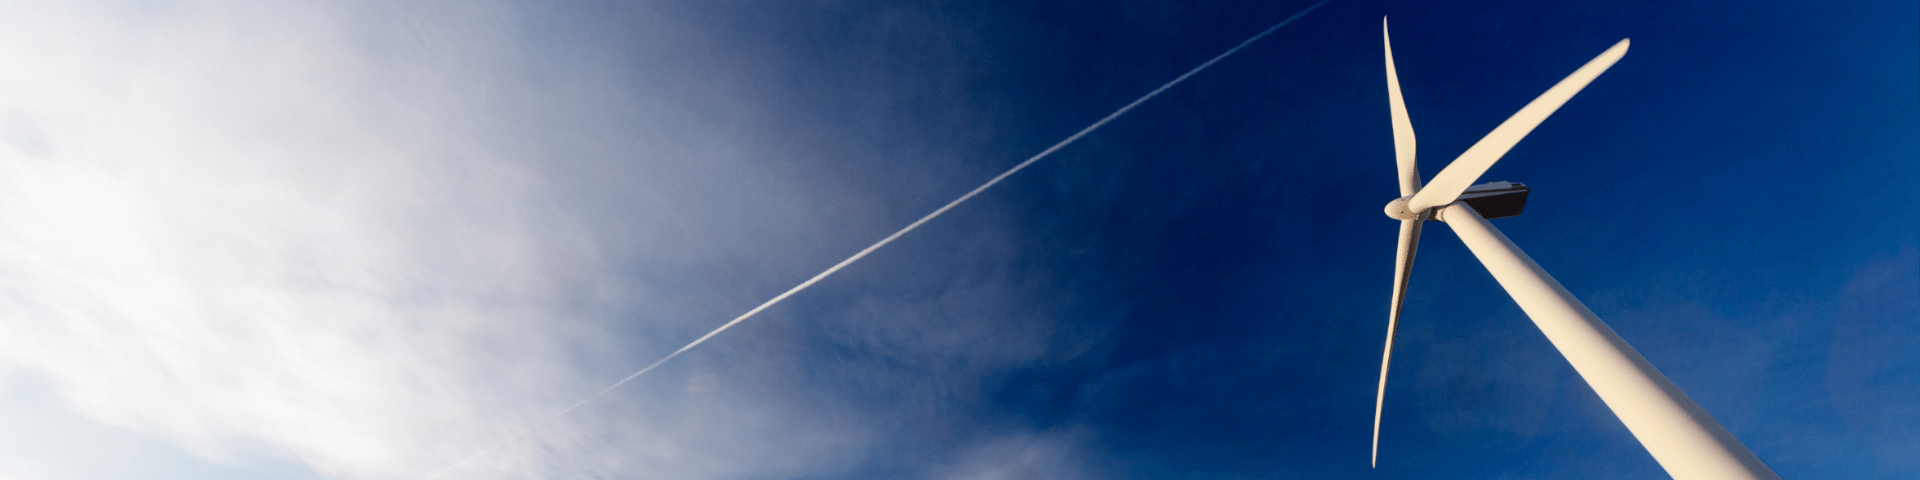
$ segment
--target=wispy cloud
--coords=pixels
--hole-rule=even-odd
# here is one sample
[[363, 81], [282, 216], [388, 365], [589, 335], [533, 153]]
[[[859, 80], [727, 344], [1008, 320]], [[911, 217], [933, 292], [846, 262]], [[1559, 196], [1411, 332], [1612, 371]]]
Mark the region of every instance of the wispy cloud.
[[[652, 78], [604, 67], [605, 51], [536, 37], [526, 27], [539, 12], [493, 3], [387, 5], [66, 3], [11, 3], [0, 14], [0, 264], [0, 360], [9, 372], [48, 386], [65, 408], [92, 420], [160, 438], [214, 461], [284, 458], [338, 478], [419, 478], [525, 426], [700, 334], [791, 282], [906, 220], [898, 203], [866, 189], [924, 188], [926, 179], [872, 188], [813, 176], [791, 165], [792, 145], [767, 145], [738, 130], [757, 116], [780, 115], [734, 101], [736, 86], [688, 84], [688, 75], [737, 75], [700, 62], [725, 43], [674, 22], [632, 26], [660, 43]], [[831, 472], [857, 463], [903, 419], [928, 419], [953, 402], [979, 401], [981, 375], [1057, 354], [1039, 346], [1060, 340], [1042, 308], [1010, 308], [1011, 298], [1043, 295], [1006, 288], [1045, 273], [995, 271], [970, 275], [848, 282], [922, 289], [906, 301], [867, 294], [819, 315], [827, 345], [861, 345], [879, 361], [809, 365], [796, 361], [821, 347], [794, 339], [748, 335], [713, 352], [744, 359], [722, 364], [703, 358], [464, 468], [458, 478], [618, 473], [629, 478], [698, 478]], [[968, 234], [973, 263], [1014, 255], [1005, 236]], [[831, 391], [808, 382], [822, 377], [901, 380], [872, 390]], [[901, 388], [919, 403], [874, 408], [849, 399]], [[990, 438], [962, 435], [943, 448], [967, 449]], [[915, 373], [935, 363], [953, 378], [921, 379]]]
[[[297, 458], [326, 473], [357, 477], [400, 476], [463, 438], [495, 432], [576, 379], [568, 369], [550, 367], [590, 340], [568, 308], [607, 284], [592, 243], [576, 226], [579, 219], [548, 206], [539, 177], [488, 151], [477, 123], [461, 116], [485, 90], [443, 91], [464, 73], [459, 65], [406, 66], [374, 56], [346, 26], [352, 13], [313, 5], [253, 9], [213, 4], [131, 5], [15, 4], [6, 17], [3, 126], [8, 149], [0, 150], [0, 227], [6, 360], [29, 374], [44, 376], [73, 409], [96, 420], [162, 436], [212, 459], [261, 454]], [[525, 393], [485, 395], [506, 388]]]
[[1089, 477], [1086, 473], [1094, 468], [1088, 462], [1089, 453], [1085, 443], [1087, 432], [1076, 430], [1063, 430], [1004, 436], [985, 442], [961, 455], [952, 462], [934, 469], [929, 477], [941, 480], [1029, 480], [1050, 479], [1071, 480]]

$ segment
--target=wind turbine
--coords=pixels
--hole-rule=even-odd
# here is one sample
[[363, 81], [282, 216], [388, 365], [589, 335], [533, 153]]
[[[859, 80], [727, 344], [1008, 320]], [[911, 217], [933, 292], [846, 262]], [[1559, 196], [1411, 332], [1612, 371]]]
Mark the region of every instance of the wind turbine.
[[1492, 165], [1539, 124], [1623, 56], [1630, 40], [1621, 40], [1542, 94], [1483, 137], [1422, 186], [1415, 158], [1415, 137], [1400, 90], [1384, 16], [1383, 36], [1389, 100], [1401, 196], [1386, 205], [1387, 216], [1401, 221], [1393, 293], [1375, 413], [1372, 463], [1377, 467], [1380, 421], [1392, 344], [1422, 227], [1425, 221], [1443, 221], [1450, 227], [1664, 469], [1676, 480], [1713, 479], [1780, 479], [1768, 467], [1492, 225], [1486, 219], [1517, 215], [1523, 209], [1528, 189], [1522, 184], [1505, 182], [1471, 185]]

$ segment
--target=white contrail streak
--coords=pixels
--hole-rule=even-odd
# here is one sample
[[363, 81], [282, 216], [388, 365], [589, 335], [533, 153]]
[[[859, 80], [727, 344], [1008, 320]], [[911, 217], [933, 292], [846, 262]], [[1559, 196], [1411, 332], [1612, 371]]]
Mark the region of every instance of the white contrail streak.
[[1332, 0], [1321, 0], [1253, 36], [1164, 84], [1050, 147], [1018, 164], [950, 202], [807, 280], [772, 298], [634, 373], [584, 398], [533, 425], [474, 454], [426, 478], [432, 480], [502, 446], [541, 428], [555, 420], [654, 369], [722, 332], [803, 290], [888, 244], [1040, 160], [1054, 153], [1165, 91]]

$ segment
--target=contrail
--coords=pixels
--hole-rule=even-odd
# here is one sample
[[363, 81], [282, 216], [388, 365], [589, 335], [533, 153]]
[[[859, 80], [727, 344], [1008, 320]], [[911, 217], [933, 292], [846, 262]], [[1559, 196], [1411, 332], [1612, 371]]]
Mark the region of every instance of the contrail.
[[636, 372], [582, 399], [533, 425], [474, 454], [426, 478], [431, 480], [447, 473], [479, 457], [541, 428], [555, 420], [652, 370], [720, 333], [807, 288], [886, 245], [1042, 159], [1075, 142], [1091, 132], [1207, 68], [1331, 1], [1321, 0], [1316, 3], [1279, 22], [1155, 89], [1059, 142], [1031, 157], [930, 213], [805, 281], [774, 297]]

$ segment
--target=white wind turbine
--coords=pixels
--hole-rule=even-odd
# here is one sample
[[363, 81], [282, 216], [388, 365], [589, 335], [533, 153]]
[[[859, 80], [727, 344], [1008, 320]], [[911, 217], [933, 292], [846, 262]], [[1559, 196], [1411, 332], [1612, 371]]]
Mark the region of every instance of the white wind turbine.
[[1394, 336], [1423, 222], [1431, 220], [1445, 221], [1653, 457], [1674, 479], [1779, 479], [1777, 475], [1485, 219], [1519, 215], [1529, 190], [1522, 184], [1505, 182], [1472, 185], [1486, 170], [1535, 127], [1624, 55], [1630, 43], [1625, 38], [1537, 97], [1464, 152], [1423, 187], [1415, 160], [1415, 138], [1401, 93], [1383, 17], [1383, 37], [1390, 109], [1402, 197], [1387, 204], [1386, 215], [1401, 221], [1387, 337], [1376, 404], [1372, 463], [1377, 466], [1380, 417]]

